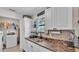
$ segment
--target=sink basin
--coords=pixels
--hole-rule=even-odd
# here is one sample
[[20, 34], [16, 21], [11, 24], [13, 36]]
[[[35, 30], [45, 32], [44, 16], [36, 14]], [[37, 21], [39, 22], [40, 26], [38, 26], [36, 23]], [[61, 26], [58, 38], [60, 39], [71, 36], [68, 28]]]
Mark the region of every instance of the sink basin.
[[43, 42], [43, 39], [33, 38], [34, 41], [39, 42]]
[[43, 42], [43, 40], [38, 40], [35, 42]]

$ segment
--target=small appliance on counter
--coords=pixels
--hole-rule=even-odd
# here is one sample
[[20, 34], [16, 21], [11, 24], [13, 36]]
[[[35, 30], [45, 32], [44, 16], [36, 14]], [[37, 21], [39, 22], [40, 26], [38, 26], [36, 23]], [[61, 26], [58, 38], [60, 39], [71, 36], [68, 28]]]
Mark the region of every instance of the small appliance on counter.
[[75, 48], [79, 48], [79, 37], [75, 37], [74, 42], [74, 46]]

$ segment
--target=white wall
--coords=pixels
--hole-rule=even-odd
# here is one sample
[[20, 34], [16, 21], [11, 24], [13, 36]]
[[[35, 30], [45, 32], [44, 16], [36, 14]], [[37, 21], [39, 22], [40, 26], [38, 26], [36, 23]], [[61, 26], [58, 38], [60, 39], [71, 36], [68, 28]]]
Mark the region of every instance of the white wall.
[[73, 22], [73, 27], [75, 30], [76, 37], [77, 36], [79, 36], [79, 23], [77, 23], [79, 20], [79, 8], [78, 7], [74, 7], [73, 10], [73, 20], [72, 18]]

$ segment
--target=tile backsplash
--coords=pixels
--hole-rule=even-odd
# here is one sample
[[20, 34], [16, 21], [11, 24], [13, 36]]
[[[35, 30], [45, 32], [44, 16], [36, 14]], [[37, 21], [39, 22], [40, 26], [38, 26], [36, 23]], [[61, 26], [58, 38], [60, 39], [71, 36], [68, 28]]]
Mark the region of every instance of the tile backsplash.
[[54, 34], [50, 33], [53, 38], [60, 40], [69, 41], [73, 41], [72, 37], [74, 36], [72, 35], [71, 34], [69, 31], [62, 31], [62, 33], [58, 34]]

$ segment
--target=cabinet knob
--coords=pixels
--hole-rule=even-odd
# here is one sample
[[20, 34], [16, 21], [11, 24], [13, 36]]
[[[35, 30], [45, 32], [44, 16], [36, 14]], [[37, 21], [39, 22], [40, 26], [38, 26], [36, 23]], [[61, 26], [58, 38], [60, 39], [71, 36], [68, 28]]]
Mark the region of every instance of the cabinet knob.
[[33, 48], [32, 44], [31, 47]]

